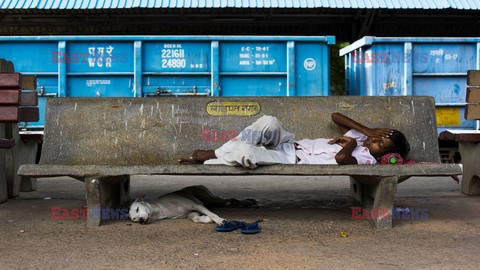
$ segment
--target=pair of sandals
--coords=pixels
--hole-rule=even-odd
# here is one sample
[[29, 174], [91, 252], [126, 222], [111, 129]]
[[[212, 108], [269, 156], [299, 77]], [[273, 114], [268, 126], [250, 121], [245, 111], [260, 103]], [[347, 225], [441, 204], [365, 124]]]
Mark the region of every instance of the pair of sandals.
[[225, 221], [222, 225], [215, 227], [216, 231], [221, 232], [230, 232], [239, 229], [242, 234], [255, 234], [260, 232], [261, 230], [258, 224], [260, 222], [262, 222], [262, 220], [258, 220], [254, 222], [250, 223], [245, 222], [241, 221], [231, 220], [229, 221]]

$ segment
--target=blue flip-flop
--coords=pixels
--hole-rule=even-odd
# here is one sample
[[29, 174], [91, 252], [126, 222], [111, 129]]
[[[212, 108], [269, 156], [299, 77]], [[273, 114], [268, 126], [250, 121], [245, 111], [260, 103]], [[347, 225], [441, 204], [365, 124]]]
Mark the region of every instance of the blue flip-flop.
[[258, 224], [258, 223], [262, 221], [258, 221], [250, 223], [245, 223], [245, 225], [240, 229], [241, 233], [246, 234], [255, 234], [260, 232], [261, 230]]
[[231, 221], [225, 221], [222, 225], [215, 227], [216, 231], [221, 232], [229, 232], [233, 231], [237, 229], [243, 228], [247, 223], [245, 222], [233, 220], [229, 220]]

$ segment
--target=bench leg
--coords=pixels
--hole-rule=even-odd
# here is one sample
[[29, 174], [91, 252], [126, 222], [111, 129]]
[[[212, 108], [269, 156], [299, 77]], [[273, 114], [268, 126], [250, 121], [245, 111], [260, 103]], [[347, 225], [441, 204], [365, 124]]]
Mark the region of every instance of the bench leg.
[[0, 203], [4, 202], [8, 200], [7, 183], [6, 173], [5, 166], [5, 152], [4, 150], [0, 150]]
[[16, 160], [16, 155], [14, 151], [14, 149], [7, 149], [5, 153], [5, 168], [6, 180], [7, 184], [8, 196], [9, 198], [13, 198], [19, 196], [20, 188], [21, 176], [20, 176], [15, 172], [17, 172], [20, 165]]
[[463, 194], [470, 195], [480, 195], [480, 162], [478, 158], [480, 157], [480, 143], [466, 142], [459, 142], [459, 149], [462, 160], [463, 166], [463, 173], [461, 186], [461, 190]]
[[[4, 202], [8, 200], [7, 183], [7, 179], [5, 163], [5, 154], [7, 150], [5, 149], [0, 149], [0, 203]], [[0, 138], [5, 138], [5, 134], [6, 124], [0, 123]]]
[[5, 150], [5, 167], [8, 195], [10, 198], [17, 197], [20, 191], [24, 192], [28, 192], [36, 190], [37, 182], [36, 178], [26, 177], [19, 176], [17, 173], [19, 166], [23, 164], [36, 164], [37, 142], [25, 142], [21, 140], [18, 128], [18, 124], [5, 124], [4, 128], [5, 137], [10, 138], [15, 140], [15, 145], [13, 148]]
[[[27, 164], [36, 164], [36, 158], [38, 147], [38, 142], [24, 142], [20, 140], [17, 146], [18, 148], [16, 153], [19, 160], [16, 161], [20, 164], [18, 165]], [[26, 176], [21, 176], [20, 188], [20, 192], [31, 192], [37, 190], [37, 179], [32, 177]]]
[[113, 177], [90, 177], [85, 179], [86, 197], [88, 213], [87, 226], [99, 226], [103, 223], [102, 214], [102, 209], [117, 209], [129, 200], [130, 181], [129, 176], [117, 176]]
[[377, 183], [367, 184], [362, 183], [351, 176], [351, 195], [362, 204], [362, 209], [365, 209], [372, 217], [368, 219], [372, 224], [372, 225], [378, 229], [388, 229], [392, 228], [392, 211], [395, 194], [397, 189], [398, 179], [397, 177], [385, 177], [380, 179]]
[[18, 148], [19, 141], [18, 128], [18, 124], [5, 124], [4, 126], [5, 138], [14, 139], [15, 141], [15, 147], [5, 150], [5, 170], [7, 185], [8, 197], [13, 198], [19, 196], [20, 188], [21, 177], [17, 173], [18, 169], [20, 165], [18, 161], [19, 157], [16, 152], [16, 148]]

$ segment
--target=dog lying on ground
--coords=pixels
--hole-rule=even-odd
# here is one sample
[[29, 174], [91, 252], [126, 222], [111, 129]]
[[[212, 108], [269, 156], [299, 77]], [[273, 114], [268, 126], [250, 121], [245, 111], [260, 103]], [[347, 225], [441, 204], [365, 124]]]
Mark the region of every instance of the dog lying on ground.
[[174, 192], [163, 195], [156, 201], [148, 203], [144, 201], [144, 196], [137, 198], [130, 207], [129, 212], [129, 217], [131, 221], [146, 224], [153, 221], [164, 219], [188, 218], [197, 223], [207, 223], [214, 222], [221, 226], [225, 220], [207, 209], [206, 207], [223, 207], [227, 206], [240, 207], [248, 207], [256, 204], [256, 201], [252, 199], [241, 200], [233, 199], [225, 199], [214, 194], [204, 186], [190, 186]]

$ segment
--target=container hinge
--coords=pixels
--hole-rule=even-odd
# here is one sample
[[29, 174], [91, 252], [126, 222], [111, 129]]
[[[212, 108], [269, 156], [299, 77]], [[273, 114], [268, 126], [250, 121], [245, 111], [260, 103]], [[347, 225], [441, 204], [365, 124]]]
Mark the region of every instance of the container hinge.
[[191, 90], [186, 91], [186, 93], [192, 93], [193, 95], [197, 95], [197, 86], [193, 86], [193, 89]]
[[46, 87], [42, 86], [40, 87], [40, 91], [37, 92], [37, 95], [41, 97], [54, 97], [58, 95], [55, 93], [45, 93], [45, 88]]

